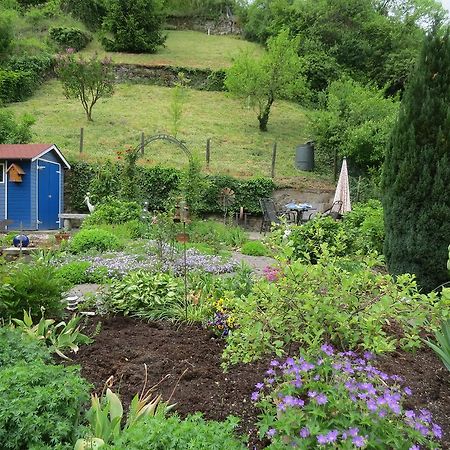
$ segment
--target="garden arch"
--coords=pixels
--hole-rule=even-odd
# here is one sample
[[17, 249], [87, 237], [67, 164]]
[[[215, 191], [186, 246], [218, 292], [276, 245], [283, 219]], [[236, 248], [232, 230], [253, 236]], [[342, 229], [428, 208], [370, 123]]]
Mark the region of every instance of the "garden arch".
[[186, 145], [175, 137], [170, 135], [164, 134], [156, 134], [146, 139], [140, 144], [135, 149], [135, 153], [138, 158], [140, 153], [140, 152], [144, 153], [144, 148], [149, 144], [158, 140], [162, 140], [174, 144], [180, 148], [184, 152], [188, 159], [190, 164], [194, 160], [191, 152]]

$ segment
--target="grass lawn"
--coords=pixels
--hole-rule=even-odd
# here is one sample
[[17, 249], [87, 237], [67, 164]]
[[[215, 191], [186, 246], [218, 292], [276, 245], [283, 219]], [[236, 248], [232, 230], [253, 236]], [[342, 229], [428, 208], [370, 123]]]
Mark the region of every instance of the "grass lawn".
[[[297, 171], [294, 167], [295, 146], [308, 140], [305, 112], [294, 103], [280, 102], [275, 104], [269, 122], [269, 131], [263, 134], [259, 131], [255, 111], [244, 108], [240, 102], [221, 93], [190, 90], [178, 137], [186, 142], [187, 146], [204, 161], [206, 139], [211, 137], [211, 171], [243, 177], [270, 174], [272, 146], [276, 139], [278, 144], [276, 172], [278, 176], [289, 177], [305, 173]], [[140, 142], [140, 133], [144, 131], [147, 136], [171, 131], [171, 116], [169, 110], [171, 99], [171, 89], [157, 86], [126, 84], [118, 84], [116, 93], [112, 98], [100, 101], [93, 110], [94, 123], [88, 123], [79, 101], [65, 99], [59, 82], [54, 80], [47, 83], [28, 101], [11, 105], [7, 108], [17, 114], [30, 113], [36, 117], [36, 123], [33, 127], [35, 142], [56, 143], [66, 155], [76, 158], [79, 154], [79, 137], [80, 127], [84, 127], [85, 140], [83, 158], [90, 160], [102, 160], [115, 157], [115, 151], [136, 145]], [[147, 147], [144, 162], [148, 164], [158, 163], [180, 167], [185, 164], [185, 157], [179, 148], [160, 142], [154, 142]]]
[[157, 54], [136, 54], [113, 52], [105, 52], [102, 48], [100, 43], [96, 39], [84, 50], [79, 54], [86, 55], [90, 55], [96, 52], [101, 56], [108, 55], [112, 57], [114, 63], [119, 64], [162, 65], [168, 65], [180, 67], [220, 69], [231, 65], [231, 58], [242, 50], [250, 52], [255, 55], [262, 54], [263, 49], [260, 45], [246, 41], [235, 36], [228, 36], [208, 35], [204, 33], [193, 31], [167, 31], [168, 38], [165, 43], [165, 47], [160, 49]]

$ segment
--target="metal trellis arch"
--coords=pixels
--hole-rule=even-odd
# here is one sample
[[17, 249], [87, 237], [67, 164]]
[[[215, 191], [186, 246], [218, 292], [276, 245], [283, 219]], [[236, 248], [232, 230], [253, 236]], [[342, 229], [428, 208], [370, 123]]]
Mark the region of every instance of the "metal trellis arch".
[[183, 150], [191, 164], [193, 158], [191, 152], [186, 145], [175, 137], [170, 135], [164, 134], [158, 134], [150, 137], [146, 139], [140, 144], [135, 149], [136, 154], [143, 150], [147, 145], [154, 141], [161, 140], [174, 144]]

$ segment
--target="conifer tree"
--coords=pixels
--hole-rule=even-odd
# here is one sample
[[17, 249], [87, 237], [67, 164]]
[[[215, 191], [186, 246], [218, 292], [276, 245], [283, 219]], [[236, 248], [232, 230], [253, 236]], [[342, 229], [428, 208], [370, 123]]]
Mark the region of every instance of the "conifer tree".
[[449, 279], [446, 263], [448, 257], [447, 248], [450, 242], [450, 41], [448, 28], [444, 33], [435, 28], [426, 38], [415, 70], [410, 79], [402, 101], [397, 122], [394, 128], [387, 151], [383, 174], [384, 207], [386, 235], [385, 246], [385, 254], [389, 270], [392, 274], [415, 273], [419, 284], [425, 291], [430, 291]]

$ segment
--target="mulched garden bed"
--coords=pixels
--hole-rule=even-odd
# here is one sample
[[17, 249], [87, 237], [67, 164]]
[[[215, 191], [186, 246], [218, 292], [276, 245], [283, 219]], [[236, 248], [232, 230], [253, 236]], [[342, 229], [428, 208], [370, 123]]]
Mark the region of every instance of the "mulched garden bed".
[[[106, 380], [113, 374], [115, 381], [115, 389], [120, 391], [121, 398], [127, 406], [135, 394], [141, 391], [145, 377], [144, 362], [148, 368], [148, 386], [154, 385], [167, 376], [157, 388], [166, 401], [175, 389], [170, 403], [177, 403], [176, 410], [181, 416], [201, 410], [206, 419], [223, 420], [229, 415], [239, 416], [241, 420], [240, 432], [250, 435], [250, 447], [264, 448], [264, 443], [257, 440], [255, 424], [258, 412], [249, 399], [256, 383], [262, 380], [269, 361], [236, 366], [224, 374], [220, 368], [223, 340], [215, 338], [211, 333], [198, 327], [181, 326], [177, 327], [167, 323], [145, 323], [129, 318], [115, 317], [102, 320], [102, 329], [93, 344], [82, 347], [73, 360], [82, 366], [82, 375], [95, 385], [96, 392], [100, 393]], [[405, 385], [413, 389], [413, 396], [409, 397], [407, 407], [416, 409], [427, 408], [432, 412], [434, 420], [442, 426], [444, 433], [443, 448], [450, 448], [450, 376], [430, 349], [423, 349], [413, 354], [399, 352], [382, 358], [378, 366], [386, 372], [404, 377]]]

